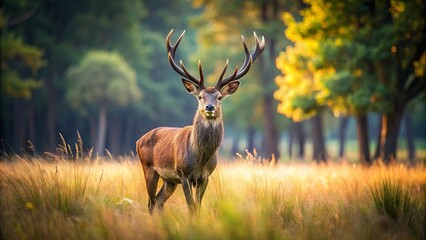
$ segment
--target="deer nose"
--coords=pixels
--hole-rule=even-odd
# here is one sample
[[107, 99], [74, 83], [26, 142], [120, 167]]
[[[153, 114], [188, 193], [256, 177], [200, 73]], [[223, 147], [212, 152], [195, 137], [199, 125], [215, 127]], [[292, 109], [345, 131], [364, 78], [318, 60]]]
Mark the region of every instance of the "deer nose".
[[214, 105], [210, 104], [206, 105], [206, 106], [205, 110], [208, 111], [214, 111], [215, 109]]

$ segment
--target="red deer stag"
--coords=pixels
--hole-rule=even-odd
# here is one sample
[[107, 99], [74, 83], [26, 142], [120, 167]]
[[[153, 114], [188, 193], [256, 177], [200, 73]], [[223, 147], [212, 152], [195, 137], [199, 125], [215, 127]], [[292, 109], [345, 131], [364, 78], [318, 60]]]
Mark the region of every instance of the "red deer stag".
[[[198, 99], [198, 107], [192, 125], [181, 128], [160, 127], [150, 131], [141, 137], [136, 143], [136, 150], [140, 159], [144, 172], [147, 190], [149, 197], [148, 208], [151, 215], [155, 208], [162, 209], [165, 203], [175, 190], [178, 184], [181, 183], [189, 211], [192, 215], [198, 210], [208, 183], [209, 177], [215, 169], [217, 162], [217, 151], [221, 143], [224, 134], [221, 107], [221, 100], [225, 97], [234, 93], [241, 83], [237, 81], [246, 74], [257, 57], [262, 53], [265, 43], [264, 38], [260, 41], [254, 32], [256, 47], [253, 53], [249, 52], [243, 35], [242, 40], [245, 53], [245, 59], [241, 68], [236, 67], [233, 73], [224, 79], [224, 75], [228, 66], [228, 60], [223, 68], [215, 87], [206, 87], [200, 61], [198, 62], [199, 79], [190, 74], [180, 60], [180, 66], [175, 63], [175, 53], [185, 31], [180, 36], [174, 45], [169, 44], [173, 30], [171, 30], [166, 39], [169, 62], [174, 70], [183, 77], [182, 82], [187, 91]], [[163, 181], [163, 185], [157, 195], [157, 186], [160, 176]], [[194, 202], [193, 196], [193, 186], [196, 190]]]

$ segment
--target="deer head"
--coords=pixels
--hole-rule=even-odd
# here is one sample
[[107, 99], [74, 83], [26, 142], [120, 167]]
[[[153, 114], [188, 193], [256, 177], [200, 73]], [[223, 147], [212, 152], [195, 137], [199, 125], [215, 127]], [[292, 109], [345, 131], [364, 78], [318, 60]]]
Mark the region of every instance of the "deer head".
[[241, 83], [237, 80], [243, 77], [249, 70], [252, 64], [264, 49], [265, 43], [264, 36], [260, 42], [255, 32], [254, 37], [256, 44], [255, 50], [251, 54], [247, 47], [244, 36], [241, 36], [245, 53], [245, 59], [241, 68], [239, 69], [237, 65], [232, 74], [224, 78], [229, 63], [228, 59], [222, 70], [215, 87], [206, 87], [204, 84], [204, 78], [200, 59], [198, 63], [199, 79], [190, 74], [181, 60], [178, 66], [175, 61], [175, 53], [180, 42], [186, 31], [183, 31], [174, 45], [169, 44], [173, 31], [172, 29], [168, 35], [166, 40], [167, 44], [168, 56], [169, 61], [172, 67], [177, 73], [183, 77], [182, 81], [185, 88], [189, 93], [194, 95], [198, 100], [198, 111], [204, 118], [213, 120], [221, 117], [220, 102], [223, 98], [233, 94], [238, 88]]

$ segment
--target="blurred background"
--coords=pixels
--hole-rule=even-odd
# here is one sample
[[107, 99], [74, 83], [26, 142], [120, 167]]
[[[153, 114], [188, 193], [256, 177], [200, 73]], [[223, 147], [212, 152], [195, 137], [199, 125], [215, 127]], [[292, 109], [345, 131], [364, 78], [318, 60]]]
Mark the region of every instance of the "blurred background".
[[237, 152], [244, 154], [245, 150], [267, 159], [292, 160], [338, 161], [342, 159], [369, 164], [376, 159], [386, 161], [425, 162], [426, 154], [425, 68], [426, 64], [425, 0], [404, 1], [384, 0], [347, 1], [327, 0], [312, 1], [252, 0], [158, 0], [154, 1], [142, 0], [103, 1], [99, 0], [3, 0], [0, 11], [1, 43], [1, 152], [55, 151], [62, 135], [69, 143], [74, 143], [80, 135], [86, 148], [104, 154], [104, 148], [114, 155], [132, 154], [138, 138], [151, 129], [160, 126], [180, 127], [191, 124], [198, 102], [183, 88], [180, 78], [171, 68], [167, 58], [165, 38], [170, 30], [174, 28], [173, 43], [184, 29], [186, 33], [177, 51], [177, 59], [181, 59], [192, 73], [197, 74], [197, 63], [200, 58], [210, 86], [215, 83], [224, 64], [229, 58], [231, 70], [235, 65], [241, 65], [245, 57], [240, 36], [245, 35], [250, 51], [254, 48], [253, 31], [266, 38], [266, 49], [244, 78], [238, 92], [223, 101], [225, 136], [220, 153], [227, 159], [233, 159]]

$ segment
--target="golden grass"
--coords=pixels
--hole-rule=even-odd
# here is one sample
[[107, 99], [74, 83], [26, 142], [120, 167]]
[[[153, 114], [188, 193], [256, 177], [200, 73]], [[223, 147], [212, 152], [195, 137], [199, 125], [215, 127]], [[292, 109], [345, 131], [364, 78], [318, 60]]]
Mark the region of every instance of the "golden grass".
[[[324, 166], [309, 164], [292, 164], [267, 167], [242, 163], [220, 164], [212, 176], [199, 215], [193, 218], [189, 217], [182, 191], [180, 186], [166, 204], [163, 212], [149, 216], [147, 209], [147, 197], [140, 163], [129, 158], [119, 161], [106, 160], [94, 161], [81, 160], [73, 161], [33, 159], [0, 162], [1, 198], [1, 239], [331, 239], [381, 239], [385, 238], [406, 239], [424, 239], [426, 186], [426, 170], [421, 166], [410, 168], [403, 165], [362, 167], [350, 164], [331, 164]], [[414, 222], [409, 224], [380, 212], [375, 205], [371, 190], [385, 179], [389, 179], [412, 193], [409, 197], [419, 204], [412, 207], [417, 214]]]

